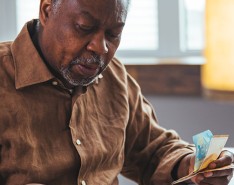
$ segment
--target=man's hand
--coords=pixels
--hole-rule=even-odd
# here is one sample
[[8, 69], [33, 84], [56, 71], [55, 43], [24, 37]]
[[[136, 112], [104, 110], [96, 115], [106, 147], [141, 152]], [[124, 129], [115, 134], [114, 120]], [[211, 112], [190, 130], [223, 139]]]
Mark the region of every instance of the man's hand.
[[[202, 174], [199, 174], [191, 179], [193, 183], [197, 184], [198, 185], [227, 185], [230, 181], [233, 176], [233, 169], [226, 169], [228, 170], [223, 170], [211, 172], [207, 172]], [[218, 159], [209, 164], [208, 168], [211, 169], [222, 167], [229, 165], [233, 162], [234, 162], [234, 154], [228, 151], [223, 151], [220, 155]], [[193, 155], [190, 160], [190, 164], [189, 173], [193, 172], [194, 165], [195, 161], [195, 157]]]

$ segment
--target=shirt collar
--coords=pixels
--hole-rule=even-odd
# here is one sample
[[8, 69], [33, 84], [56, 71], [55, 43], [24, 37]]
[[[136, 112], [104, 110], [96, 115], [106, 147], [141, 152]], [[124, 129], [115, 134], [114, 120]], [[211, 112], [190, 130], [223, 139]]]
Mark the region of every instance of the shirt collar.
[[50, 80], [54, 77], [47, 67], [43, 60], [39, 54], [33, 43], [29, 33], [29, 27], [33, 26], [37, 20], [33, 20], [29, 22], [23, 27], [23, 28], [20, 33], [12, 44], [11, 48], [15, 67], [15, 83], [16, 89], [18, 89], [35, 84], [41, 83]]

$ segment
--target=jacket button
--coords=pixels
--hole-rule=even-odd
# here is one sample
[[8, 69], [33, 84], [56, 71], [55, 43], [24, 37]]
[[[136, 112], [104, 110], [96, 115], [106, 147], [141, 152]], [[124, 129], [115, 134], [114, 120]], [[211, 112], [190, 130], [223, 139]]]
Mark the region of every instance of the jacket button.
[[86, 185], [86, 183], [83, 179], [81, 182], [81, 185]]
[[54, 81], [53, 80], [52, 85], [57, 86], [58, 84], [58, 82], [57, 81]]
[[77, 145], [81, 145], [81, 141], [78, 139], [77, 138], [76, 143]]

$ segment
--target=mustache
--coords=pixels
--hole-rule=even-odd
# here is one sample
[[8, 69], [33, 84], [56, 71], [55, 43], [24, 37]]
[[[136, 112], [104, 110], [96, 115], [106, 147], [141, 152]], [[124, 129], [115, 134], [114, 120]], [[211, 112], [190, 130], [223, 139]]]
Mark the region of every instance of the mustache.
[[82, 64], [93, 65], [93, 64], [97, 65], [101, 68], [104, 67], [105, 63], [104, 64], [104, 59], [103, 59], [98, 55], [92, 55], [89, 57], [78, 57], [71, 61], [70, 66], [72, 66], [78, 64]]

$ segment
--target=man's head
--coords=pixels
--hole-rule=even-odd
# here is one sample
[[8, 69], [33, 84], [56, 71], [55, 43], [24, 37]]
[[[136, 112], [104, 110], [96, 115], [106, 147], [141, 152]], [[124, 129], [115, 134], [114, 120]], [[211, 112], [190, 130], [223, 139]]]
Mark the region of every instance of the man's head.
[[119, 45], [122, 31], [126, 19], [129, 0], [41, 0], [40, 9], [40, 22], [38, 42], [43, 56], [47, 62], [52, 67], [67, 86], [89, 85], [95, 78], [99, 74], [104, 70], [114, 55]]

